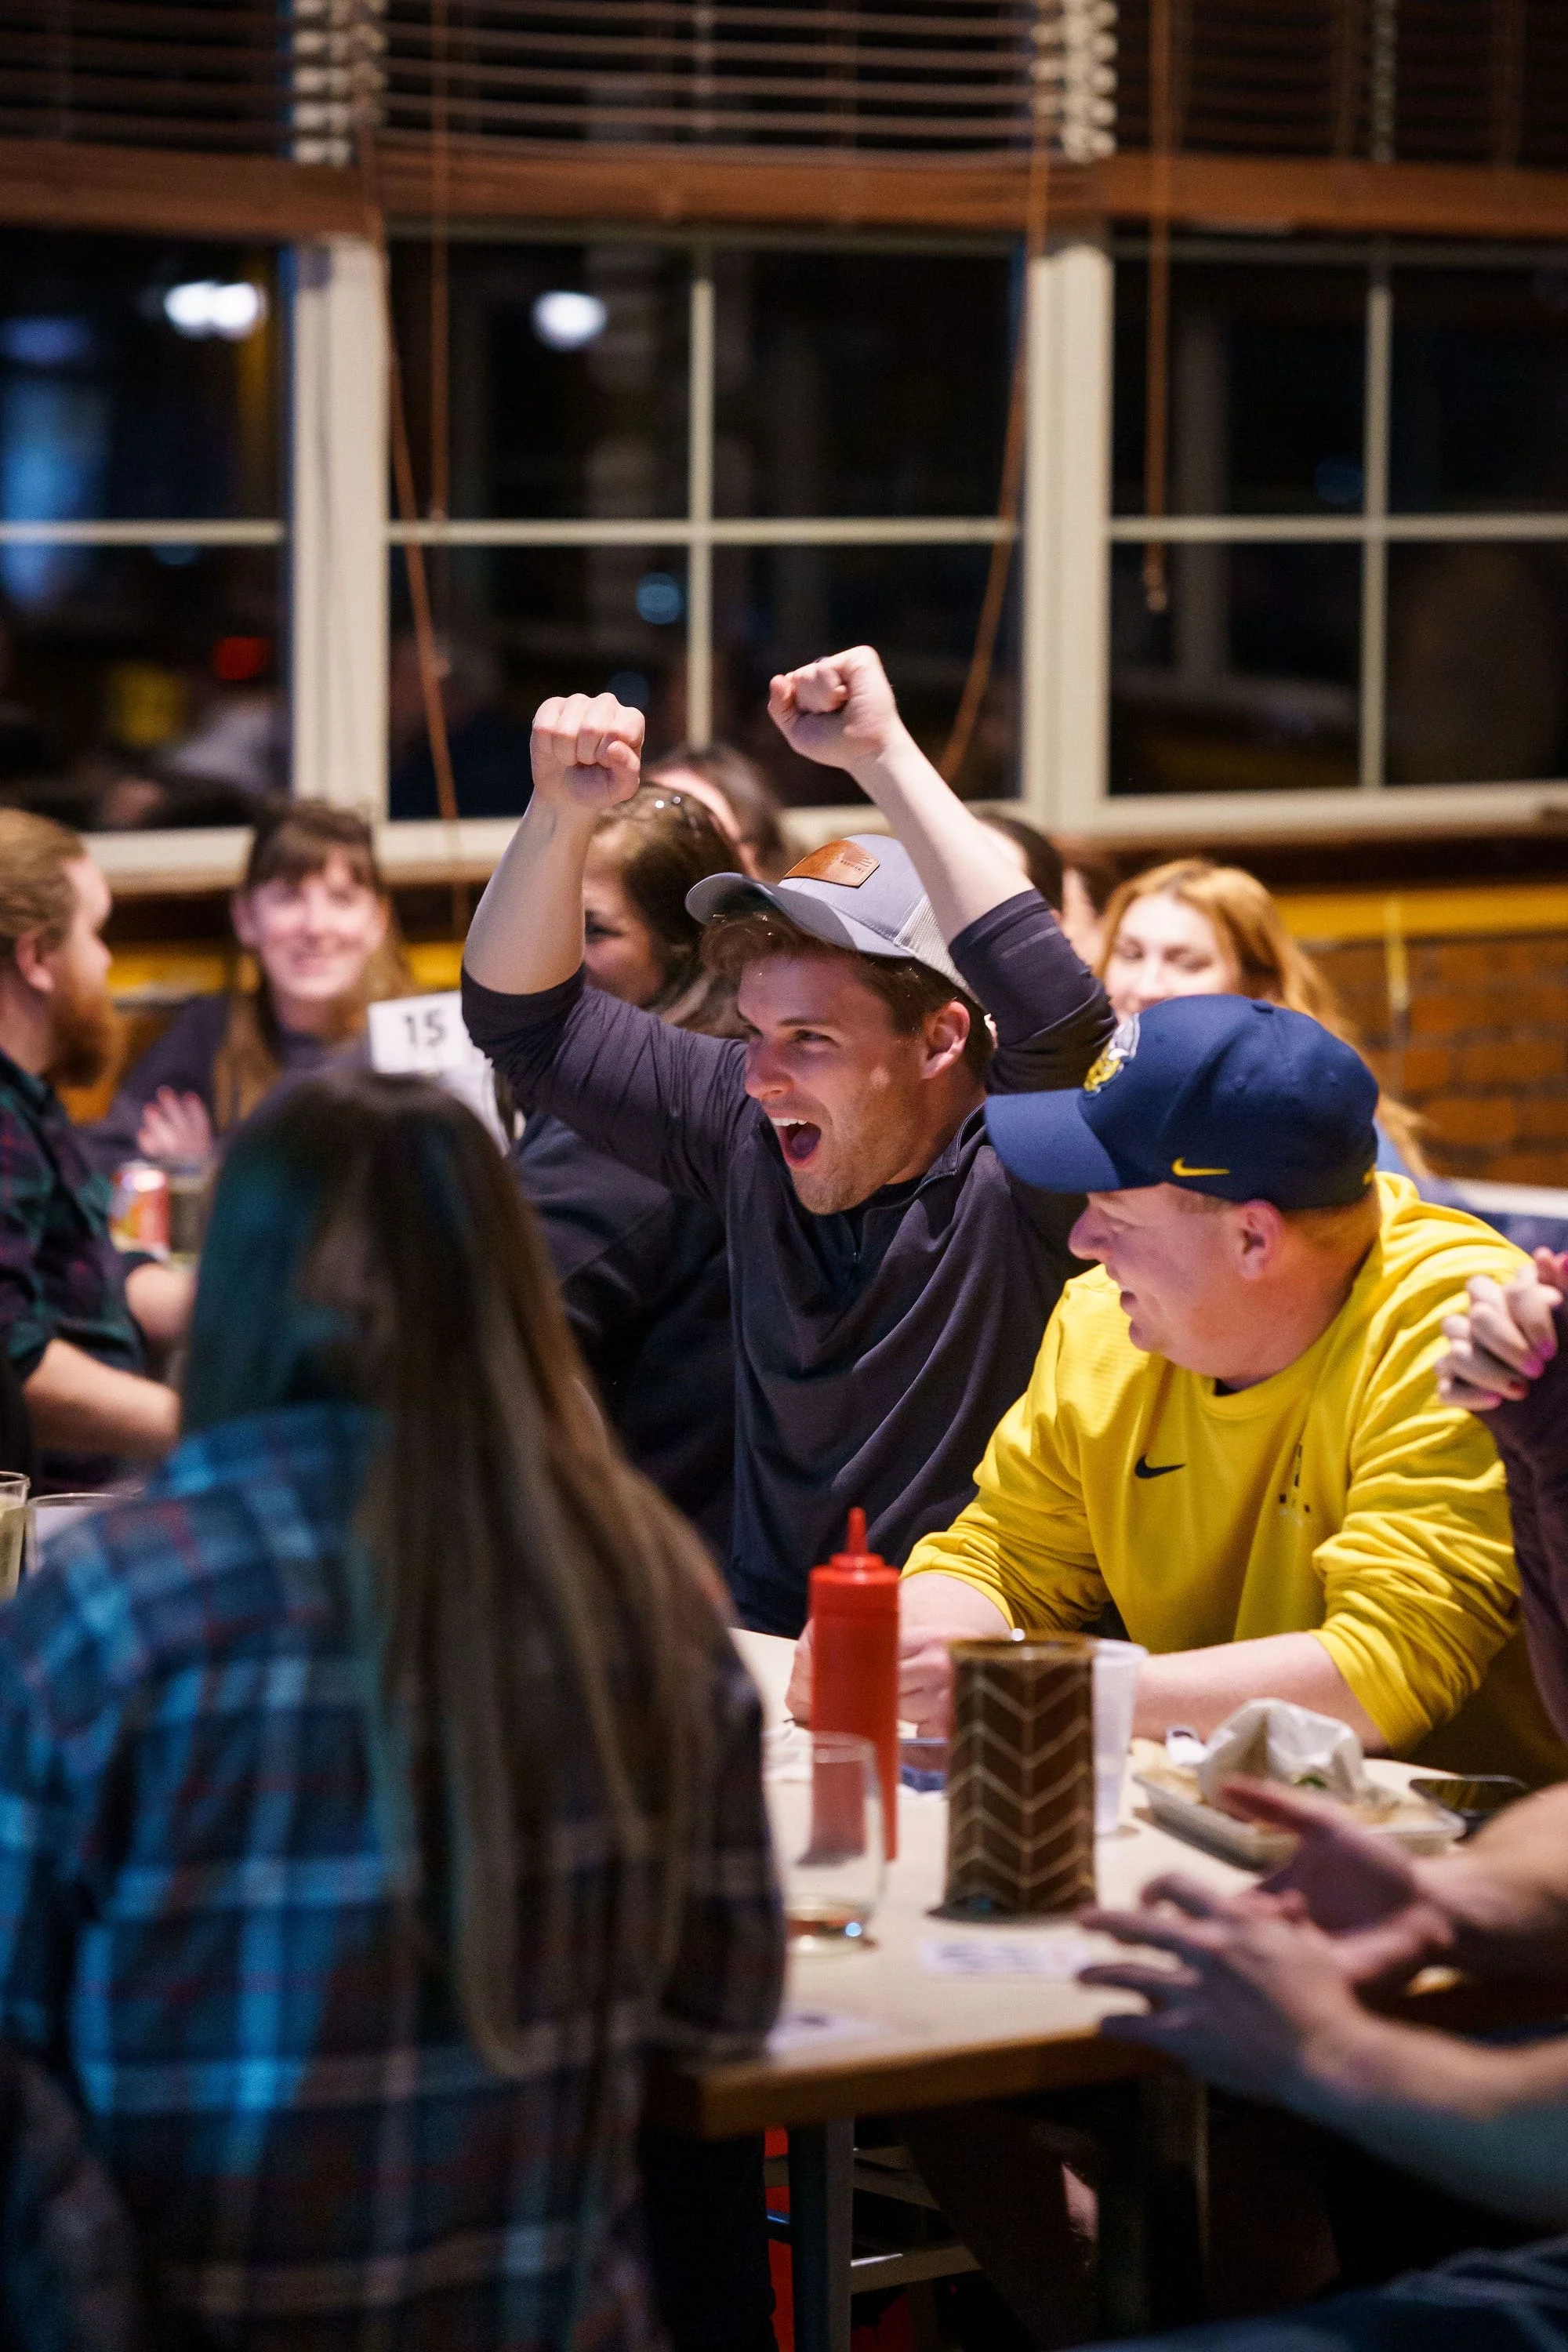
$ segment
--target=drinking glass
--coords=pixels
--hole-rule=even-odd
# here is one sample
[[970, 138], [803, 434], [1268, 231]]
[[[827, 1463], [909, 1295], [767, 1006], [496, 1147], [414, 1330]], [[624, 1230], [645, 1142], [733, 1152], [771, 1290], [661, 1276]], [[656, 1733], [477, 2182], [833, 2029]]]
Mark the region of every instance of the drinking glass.
[[845, 1949], [863, 1942], [884, 1888], [885, 1853], [880, 1784], [875, 1748], [869, 1740], [844, 1734], [811, 1733], [798, 1743], [790, 1761], [766, 1777], [765, 1792], [791, 1940], [800, 1948]]
[[30, 1480], [25, 1474], [0, 1473], [0, 1600], [15, 1594], [20, 1576], [28, 1517], [27, 1505]]
[[40, 1496], [31, 1502], [26, 1515], [29, 1526], [25, 1562], [26, 1573], [32, 1574], [43, 1561], [47, 1542], [79, 1521], [107, 1507], [115, 1497], [107, 1492], [81, 1492]]
[[1123, 1779], [1132, 1734], [1139, 1675], [1149, 1652], [1141, 1644], [1100, 1638], [1095, 1644], [1092, 1693], [1096, 1835], [1105, 1835], [1119, 1827]]
[[169, 1244], [171, 1260], [179, 1265], [194, 1265], [200, 1255], [208, 1202], [208, 1176], [205, 1168], [184, 1164], [171, 1167], [168, 1172]]

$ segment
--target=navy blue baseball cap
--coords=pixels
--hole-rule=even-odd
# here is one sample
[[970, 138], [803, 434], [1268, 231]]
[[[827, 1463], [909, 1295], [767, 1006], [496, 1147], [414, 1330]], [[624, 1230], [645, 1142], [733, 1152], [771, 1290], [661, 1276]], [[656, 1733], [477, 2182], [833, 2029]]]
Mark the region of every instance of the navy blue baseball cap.
[[1078, 1089], [992, 1096], [985, 1106], [989, 1136], [1005, 1166], [1029, 1183], [1057, 1192], [1114, 1192], [1170, 1183], [1233, 1202], [1262, 1199], [1285, 1211], [1349, 1204], [1363, 1196], [1373, 1177], [1377, 1082], [1359, 1054], [1310, 1017], [1269, 1003], [1229, 995], [1199, 995], [1166, 1001], [1124, 1021]]

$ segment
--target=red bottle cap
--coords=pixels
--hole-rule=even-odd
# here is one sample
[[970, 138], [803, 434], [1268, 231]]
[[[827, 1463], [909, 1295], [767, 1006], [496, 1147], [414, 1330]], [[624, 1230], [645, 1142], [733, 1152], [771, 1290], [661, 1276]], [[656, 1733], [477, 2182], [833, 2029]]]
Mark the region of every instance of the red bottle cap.
[[899, 1572], [878, 1555], [867, 1550], [866, 1513], [857, 1506], [849, 1510], [845, 1549], [810, 1572], [811, 1613], [879, 1617], [898, 1611]]

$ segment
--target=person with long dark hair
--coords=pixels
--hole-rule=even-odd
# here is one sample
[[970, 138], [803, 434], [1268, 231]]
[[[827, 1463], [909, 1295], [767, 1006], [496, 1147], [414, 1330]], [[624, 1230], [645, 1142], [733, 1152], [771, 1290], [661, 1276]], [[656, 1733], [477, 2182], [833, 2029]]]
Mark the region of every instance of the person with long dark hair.
[[298, 2352], [358, 2343], [468, 2352], [656, 2345], [633, 2147], [646, 2053], [663, 2039], [707, 2054], [752, 2047], [775, 2012], [784, 1945], [760, 1788], [760, 1706], [723, 1628], [716, 1580], [694, 1535], [624, 1459], [592, 1402], [539, 1239], [504, 1163], [470, 1112], [425, 1082], [350, 1072], [300, 1086], [236, 1136], [218, 1181], [195, 1308], [181, 1444], [146, 1490], [62, 1536], [0, 1622], [0, 2035], [69, 2077], [138, 2231], [163, 2306], [209, 2342]]
[[782, 804], [758, 761], [721, 740], [705, 745], [684, 743], [668, 750], [645, 768], [645, 782], [674, 790], [702, 803], [735, 854], [735, 861], [745, 872], [765, 881], [782, 878], [794, 858], [782, 825]]
[[[540, 1217], [572, 1326], [629, 1458], [700, 1528], [721, 1559], [728, 1546], [734, 1477], [734, 1363], [724, 1225], [718, 1213], [591, 1148], [558, 1118], [531, 1116], [511, 1157], [523, 1190]], [[741, 1034], [731, 987], [702, 968], [702, 928], [686, 909], [686, 896], [702, 878], [727, 869], [733, 853], [702, 806], [679, 790], [649, 787], [608, 814], [595, 833], [584, 876], [584, 968], [591, 986], [656, 1013], [672, 1027], [716, 1037]]]

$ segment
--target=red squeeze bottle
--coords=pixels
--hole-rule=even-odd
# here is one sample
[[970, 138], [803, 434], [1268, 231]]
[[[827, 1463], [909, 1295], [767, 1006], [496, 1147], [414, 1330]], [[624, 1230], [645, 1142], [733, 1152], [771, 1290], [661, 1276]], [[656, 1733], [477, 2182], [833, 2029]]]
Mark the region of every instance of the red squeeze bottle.
[[871, 1741], [877, 1751], [882, 1790], [885, 1848], [889, 1860], [896, 1854], [900, 1766], [898, 1724], [900, 1573], [867, 1549], [866, 1513], [857, 1507], [849, 1511], [845, 1549], [810, 1574], [810, 1620], [812, 1631], [812, 1731], [855, 1735]]

